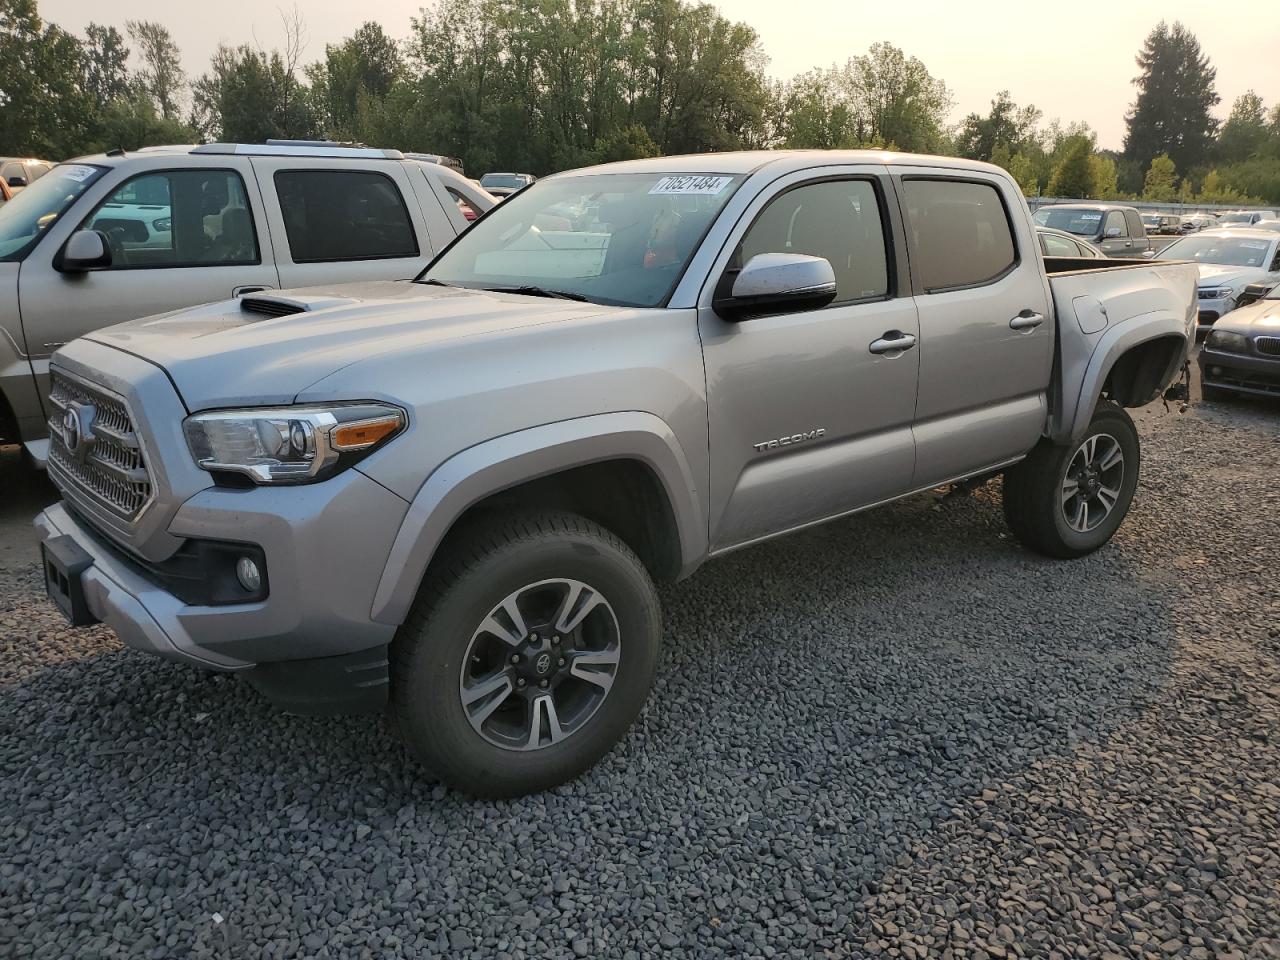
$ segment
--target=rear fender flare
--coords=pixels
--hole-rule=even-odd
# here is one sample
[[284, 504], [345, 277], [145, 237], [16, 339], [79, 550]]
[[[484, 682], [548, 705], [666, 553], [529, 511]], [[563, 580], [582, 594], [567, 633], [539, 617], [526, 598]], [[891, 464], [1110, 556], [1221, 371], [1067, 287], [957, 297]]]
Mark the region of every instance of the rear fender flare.
[[1187, 341], [1186, 349], [1177, 356], [1165, 376], [1164, 383], [1176, 375], [1188, 356], [1194, 338], [1188, 339], [1187, 319], [1169, 314], [1159, 313], [1137, 316], [1108, 330], [1099, 341], [1090, 358], [1078, 390], [1065, 393], [1070, 399], [1052, 435], [1054, 442], [1064, 443], [1081, 440], [1091, 421], [1104, 385], [1116, 362], [1130, 350], [1152, 340], [1173, 336]]
[[596, 462], [630, 459], [642, 462], [656, 474], [669, 501], [679, 537], [682, 577], [693, 571], [707, 552], [707, 524], [691, 469], [675, 435], [662, 419], [645, 412], [620, 412], [574, 419], [535, 427], [487, 441], [457, 453], [433, 471], [414, 498], [393, 543], [375, 595], [371, 616], [375, 622], [397, 625], [405, 620], [426, 571], [445, 535], [466, 510], [490, 496], [533, 479]]

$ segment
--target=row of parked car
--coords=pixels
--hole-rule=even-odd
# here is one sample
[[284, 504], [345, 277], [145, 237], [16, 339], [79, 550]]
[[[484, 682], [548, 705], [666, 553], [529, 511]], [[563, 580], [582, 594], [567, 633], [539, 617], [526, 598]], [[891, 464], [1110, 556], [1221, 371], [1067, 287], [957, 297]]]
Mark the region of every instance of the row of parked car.
[[1184, 235], [1218, 227], [1230, 227], [1272, 224], [1280, 229], [1280, 221], [1273, 210], [1240, 210], [1234, 211], [1182, 215], [1172, 214], [1144, 213], [1141, 218], [1147, 233], [1159, 235]]

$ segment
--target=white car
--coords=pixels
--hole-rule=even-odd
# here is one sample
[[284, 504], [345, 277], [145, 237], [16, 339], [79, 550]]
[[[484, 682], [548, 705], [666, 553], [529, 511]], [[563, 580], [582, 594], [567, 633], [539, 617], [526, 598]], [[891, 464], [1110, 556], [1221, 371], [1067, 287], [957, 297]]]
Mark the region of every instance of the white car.
[[1199, 326], [1202, 331], [1213, 325], [1218, 319], [1236, 308], [1240, 294], [1250, 284], [1267, 282], [1280, 283], [1280, 232], [1246, 227], [1208, 230], [1176, 240], [1157, 254], [1157, 260], [1192, 261], [1199, 265]]
[[1236, 227], [1251, 226], [1263, 221], [1277, 221], [1276, 212], [1268, 210], [1241, 210], [1239, 211], [1229, 211], [1219, 215], [1219, 225], [1223, 227]]

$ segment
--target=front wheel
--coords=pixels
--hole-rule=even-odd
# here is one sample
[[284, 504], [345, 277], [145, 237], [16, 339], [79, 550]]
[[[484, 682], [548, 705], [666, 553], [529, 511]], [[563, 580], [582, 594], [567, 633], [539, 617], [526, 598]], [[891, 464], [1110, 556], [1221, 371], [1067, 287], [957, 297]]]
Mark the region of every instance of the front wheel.
[[503, 519], [457, 536], [451, 552], [434, 565], [410, 615], [392, 643], [392, 708], [399, 731], [412, 753], [447, 782], [475, 796], [510, 797], [540, 791], [570, 780], [591, 766], [619, 740], [643, 707], [657, 667], [661, 616], [652, 582], [637, 556], [611, 532], [574, 514], [547, 513]]
[[1043, 440], [1024, 460], [1004, 473], [1003, 503], [1006, 519], [1015, 536], [1029, 549], [1055, 558], [1076, 558], [1102, 547], [1113, 535], [1128, 513], [1137, 484], [1140, 461], [1139, 439], [1131, 418], [1120, 406], [1101, 399], [1081, 442], [1062, 447]]

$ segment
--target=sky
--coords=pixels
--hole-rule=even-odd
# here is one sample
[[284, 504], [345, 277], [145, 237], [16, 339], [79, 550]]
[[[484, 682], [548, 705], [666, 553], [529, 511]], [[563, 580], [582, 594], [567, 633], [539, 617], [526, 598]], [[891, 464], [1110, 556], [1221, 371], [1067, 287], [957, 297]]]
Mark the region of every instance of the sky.
[[[888, 41], [923, 61], [933, 75], [946, 83], [954, 95], [953, 123], [971, 112], [985, 112], [997, 91], [1008, 88], [1017, 104], [1035, 103], [1048, 119], [1085, 120], [1098, 134], [1101, 147], [1119, 149], [1124, 135], [1124, 114], [1134, 98], [1135, 55], [1158, 19], [1181, 20], [1196, 35], [1218, 71], [1219, 115], [1225, 117], [1235, 96], [1254, 88], [1271, 107], [1280, 97], [1280, 27], [1274, 0], [1237, 0], [1225, 9], [1205, 0], [1164, 0], [1157, 4], [1086, 0], [1055, 4], [1007, 0], [912, 0], [908, 3], [858, 3], [848, 0], [721, 0], [716, 5], [726, 17], [755, 27], [769, 60], [768, 73], [782, 80], [810, 68], [842, 64], [878, 41]], [[217, 43], [254, 43], [269, 48], [282, 44], [281, 8], [292, 8], [291, 0], [220, 0], [212, 6], [181, 0], [38, 0], [42, 17], [80, 34], [90, 20], [123, 28], [126, 19], [158, 20], [168, 26], [180, 47], [189, 77], [204, 72]], [[392, 37], [405, 38], [423, 0], [298, 0], [297, 7], [308, 29], [304, 63], [321, 57], [326, 44], [338, 42], [367, 20], [377, 20]], [[1036, 23], [1035, 11], [1044, 11], [1044, 25]]]

